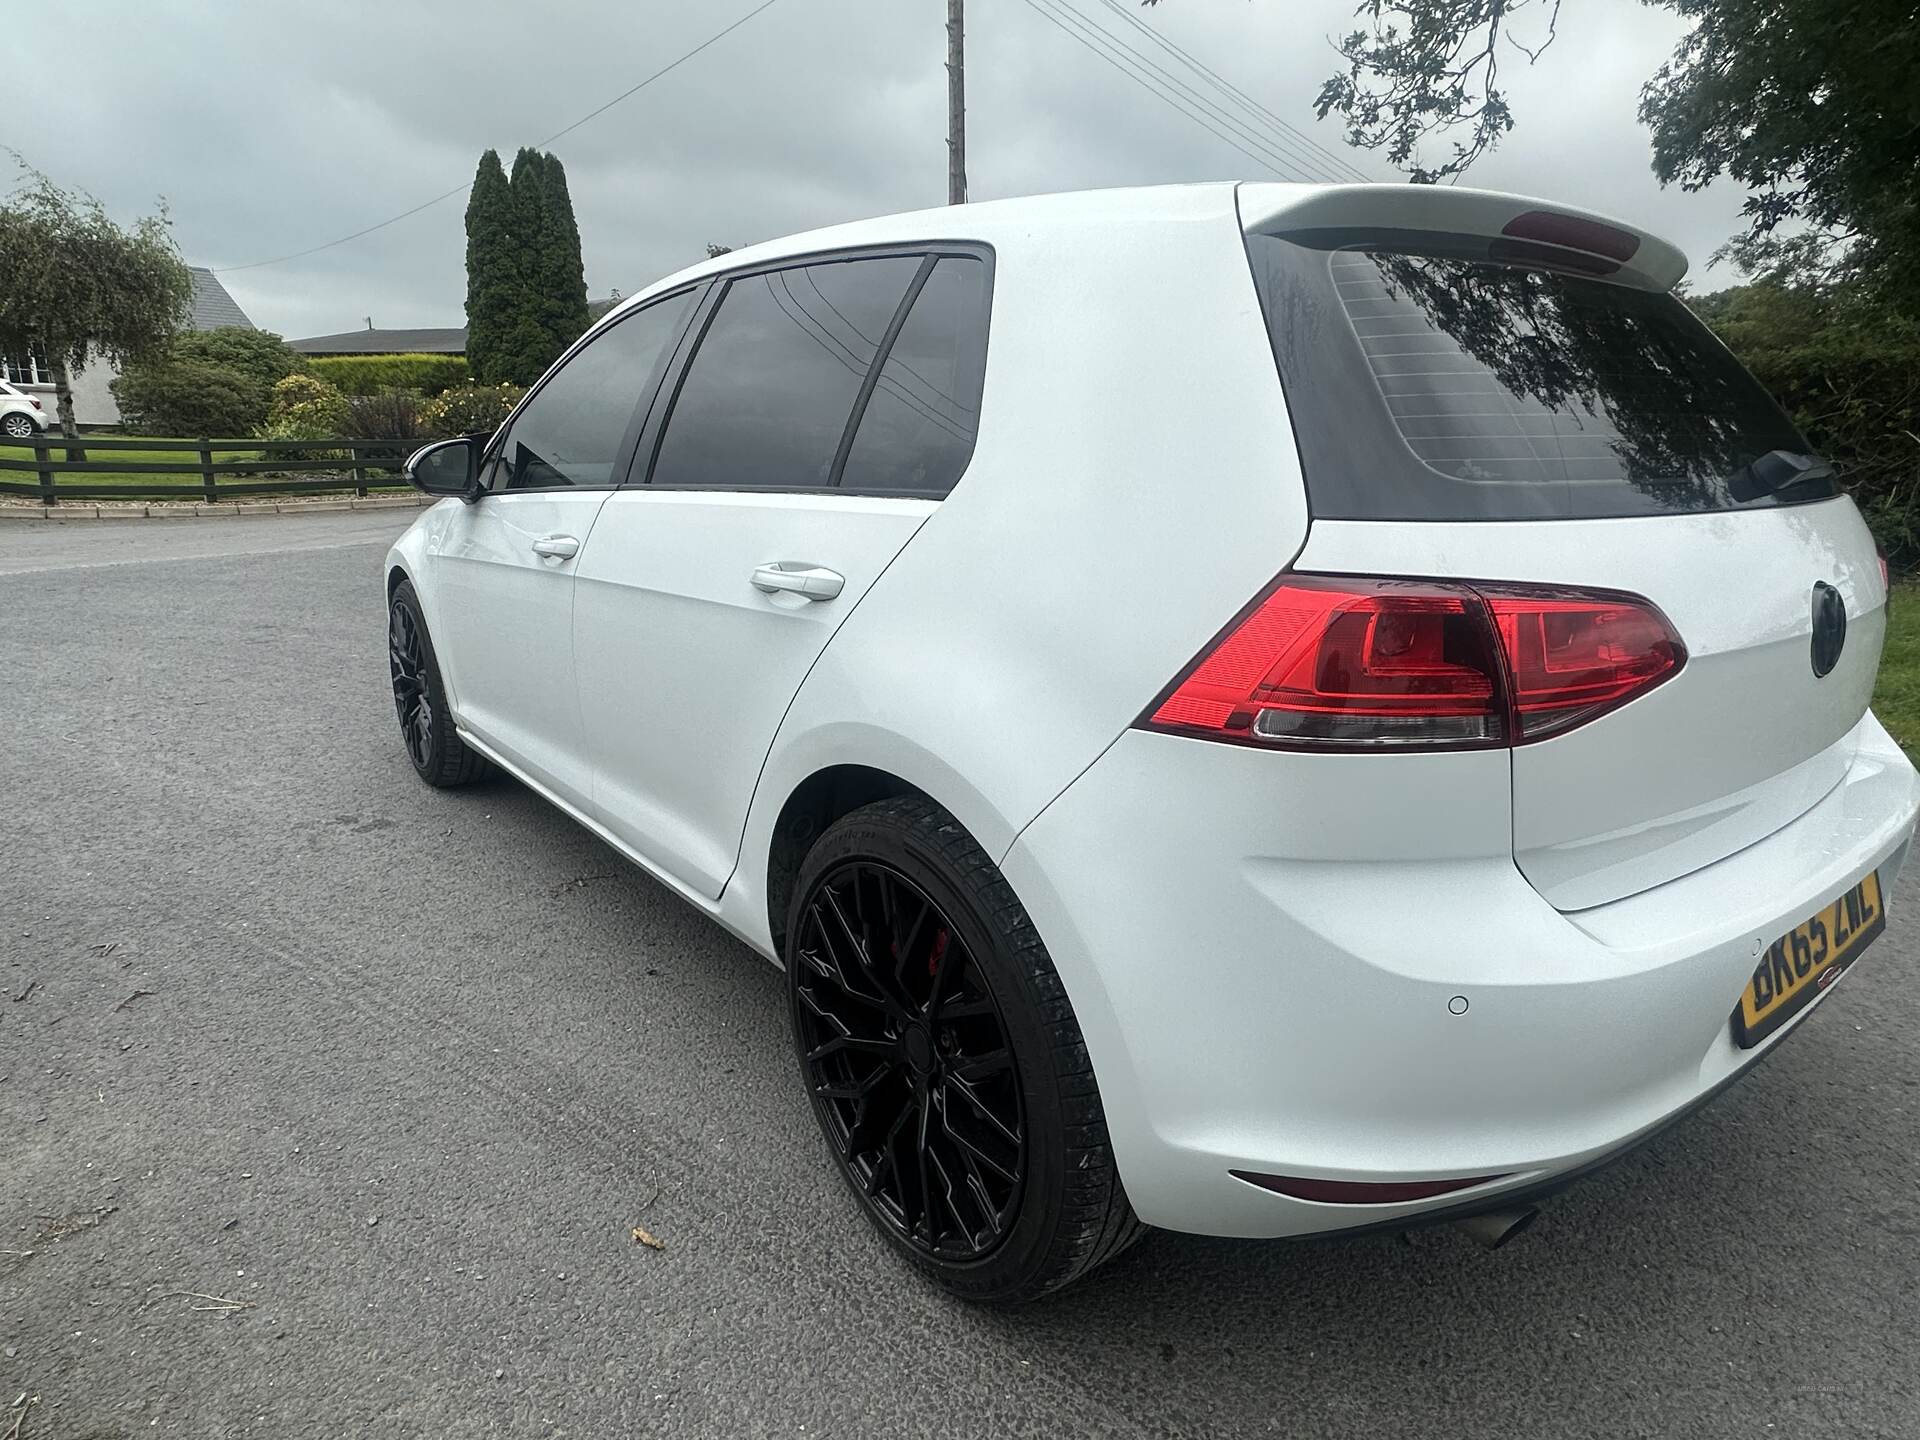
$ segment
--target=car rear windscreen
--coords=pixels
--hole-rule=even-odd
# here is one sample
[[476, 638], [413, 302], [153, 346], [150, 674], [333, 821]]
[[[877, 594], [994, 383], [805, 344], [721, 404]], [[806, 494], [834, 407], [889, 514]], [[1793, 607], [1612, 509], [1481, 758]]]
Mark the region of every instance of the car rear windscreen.
[[1786, 415], [1678, 298], [1561, 270], [1494, 262], [1487, 242], [1443, 236], [1383, 243], [1343, 234], [1329, 237], [1248, 236], [1249, 256], [1298, 440], [1313, 513], [1320, 518], [1478, 520], [1654, 515], [1801, 502], [1833, 495], [1833, 480]]

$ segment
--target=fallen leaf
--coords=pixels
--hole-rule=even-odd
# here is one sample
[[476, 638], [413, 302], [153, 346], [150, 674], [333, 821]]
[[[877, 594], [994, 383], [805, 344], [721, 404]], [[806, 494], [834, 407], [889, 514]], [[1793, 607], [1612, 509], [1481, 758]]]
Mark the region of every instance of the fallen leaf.
[[632, 1239], [637, 1243], [657, 1251], [664, 1251], [665, 1247], [664, 1242], [660, 1240], [643, 1228], [636, 1226], [632, 1230]]

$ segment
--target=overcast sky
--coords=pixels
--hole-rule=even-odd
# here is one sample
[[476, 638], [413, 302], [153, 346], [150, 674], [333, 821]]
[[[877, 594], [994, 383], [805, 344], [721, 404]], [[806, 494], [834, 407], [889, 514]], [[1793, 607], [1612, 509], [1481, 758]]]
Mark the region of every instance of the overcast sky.
[[[285, 255], [375, 223], [471, 178], [480, 151], [534, 143], [566, 126], [751, 9], [759, 0], [546, 0], [538, 7], [485, 0], [328, 0], [320, 5], [64, 0], [37, 9], [40, 44], [8, 66], [0, 139], [65, 187], [92, 191], [123, 221], [166, 197], [184, 257], [219, 269]], [[782, 0], [684, 65], [553, 145], [568, 170], [591, 296], [631, 292], [698, 258], [709, 241], [740, 244], [843, 220], [938, 204], [945, 200], [944, 0]], [[1175, 64], [1099, 0], [971, 0], [968, 9], [969, 183], [976, 200], [1058, 189], [1218, 178], [1313, 178], [1303, 169], [1249, 159], [1065, 35], [1033, 7], [1066, 5], [1164, 64]], [[1701, 289], [1734, 282], [1724, 270], [1702, 275], [1706, 255], [1736, 227], [1741, 190], [1725, 182], [1694, 196], [1655, 183], [1637, 93], [1682, 31], [1673, 16], [1623, 0], [1574, 0], [1555, 45], [1530, 72], [1516, 51], [1503, 60], [1519, 127], [1470, 182], [1585, 205], [1654, 230], [1689, 253]], [[295, 337], [361, 327], [464, 324], [463, 193], [366, 237], [296, 260], [221, 276], [256, 324]], [[1120, 0], [1128, 12], [1215, 69], [1278, 116], [1378, 179], [1393, 178], [1379, 158], [1346, 149], [1334, 124], [1313, 121], [1310, 101], [1337, 60], [1326, 37], [1353, 27], [1351, 0], [1166, 0], [1153, 10]]]

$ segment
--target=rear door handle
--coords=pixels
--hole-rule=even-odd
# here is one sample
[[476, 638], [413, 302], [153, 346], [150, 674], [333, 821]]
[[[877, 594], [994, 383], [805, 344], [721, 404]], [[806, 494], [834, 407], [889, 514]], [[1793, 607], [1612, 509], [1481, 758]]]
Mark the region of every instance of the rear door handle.
[[580, 546], [579, 540], [575, 537], [567, 535], [552, 535], [533, 541], [531, 547], [533, 552], [541, 557], [563, 560], [570, 559], [576, 555]]
[[770, 562], [756, 567], [752, 574], [752, 585], [769, 594], [784, 592], [798, 594], [810, 600], [823, 601], [831, 600], [840, 594], [845, 584], [843, 575], [824, 567], [799, 565], [791, 562]]

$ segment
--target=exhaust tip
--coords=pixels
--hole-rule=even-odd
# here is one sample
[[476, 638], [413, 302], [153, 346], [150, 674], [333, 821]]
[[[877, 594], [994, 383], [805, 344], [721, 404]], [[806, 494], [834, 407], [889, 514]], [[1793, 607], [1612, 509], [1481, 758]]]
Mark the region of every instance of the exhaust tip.
[[1455, 1221], [1454, 1226], [1488, 1251], [1497, 1250], [1528, 1228], [1539, 1216], [1537, 1207], [1528, 1206], [1517, 1210], [1488, 1212]]

